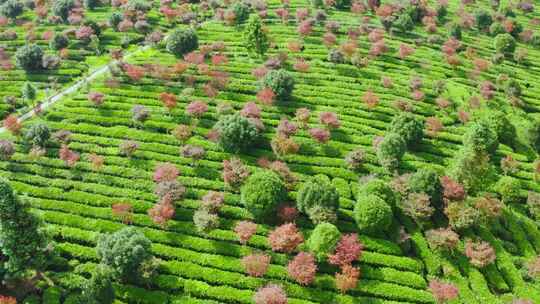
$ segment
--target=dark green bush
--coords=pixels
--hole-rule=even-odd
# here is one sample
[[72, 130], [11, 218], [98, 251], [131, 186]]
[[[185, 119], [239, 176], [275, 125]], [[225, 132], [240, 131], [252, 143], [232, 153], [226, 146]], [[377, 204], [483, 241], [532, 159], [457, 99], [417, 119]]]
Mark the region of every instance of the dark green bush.
[[110, 267], [114, 276], [119, 279], [128, 282], [137, 282], [141, 277], [141, 268], [152, 258], [151, 249], [151, 241], [134, 227], [127, 227], [111, 234], [104, 234], [99, 237], [96, 249], [97, 255], [102, 264]]
[[399, 134], [393, 133], [388, 133], [384, 138], [378, 145], [376, 152], [379, 163], [382, 166], [388, 171], [392, 171], [397, 169], [402, 158], [406, 150], [406, 146], [405, 142]]
[[240, 24], [246, 21], [249, 17], [249, 15], [251, 11], [250, 7], [244, 2], [242, 1], [237, 1], [230, 8], [232, 12], [234, 12], [236, 24]]
[[483, 120], [471, 123], [465, 133], [463, 137], [463, 144], [468, 147], [476, 151], [482, 151], [486, 152], [490, 154], [494, 154], [499, 144], [498, 138], [497, 134], [491, 125], [487, 123]]
[[109, 15], [108, 22], [109, 26], [113, 29], [116, 30], [120, 22], [122, 22], [123, 18], [123, 15], [119, 12], [113, 12]]
[[83, 3], [85, 8], [87, 8], [89, 10], [94, 10], [100, 3], [100, 1], [98, 0], [84, 0]]
[[456, 23], [451, 23], [448, 29], [449, 36], [455, 38], [461, 41], [462, 37], [462, 29], [460, 25]]
[[41, 47], [36, 44], [27, 44], [17, 49], [15, 56], [16, 63], [18, 67], [26, 71], [35, 70], [41, 69], [42, 67], [43, 51]]
[[68, 20], [69, 13], [71, 9], [75, 7], [75, 1], [73, 0], [54, 0], [52, 7], [52, 10], [53, 14], [59, 17], [65, 22]]
[[1, 279], [6, 280], [23, 277], [30, 270], [43, 270], [48, 260], [48, 249], [49, 241], [47, 236], [41, 226], [41, 221], [34, 214], [30, 212], [28, 205], [17, 197], [9, 183], [5, 179], [0, 179], [0, 245], [0, 256], [2, 256], [2, 264], [0, 268]]
[[59, 50], [65, 48], [69, 45], [69, 38], [63, 33], [55, 33], [55, 34], [49, 43], [49, 48], [52, 50]]
[[354, 209], [354, 218], [361, 233], [373, 233], [386, 230], [392, 222], [393, 214], [391, 206], [378, 196], [372, 194], [365, 196], [359, 196]]
[[1, 5], [0, 6], [0, 15], [9, 18], [14, 19], [16, 18], [23, 13], [24, 6], [23, 5], [21, 1], [15, 0], [7, 0]]
[[245, 45], [247, 49], [250, 53], [254, 53], [260, 56], [264, 55], [269, 48], [270, 44], [268, 37], [263, 27], [261, 19], [258, 15], [252, 15], [244, 31], [243, 35]]
[[509, 79], [509, 80], [505, 82], [504, 86], [505, 94], [510, 97], [515, 97], [519, 98], [521, 96], [522, 92], [521, 86], [520, 86], [519, 82], [514, 79]]
[[328, 223], [319, 223], [312, 232], [309, 238], [306, 242], [306, 246], [309, 252], [311, 252], [319, 262], [325, 261], [328, 255], [333, 253], [337, 244], [341, 238], [341, 234], [337, 227], [332, 224]]
[[83, 303], [88, 304], [112, 304], [115, 299], [115, 294], [114, 289], [112, 283], [112, 272], [110, 268], [106, 266], [100, 265], [92, 272], [91, 277], [85, 284], [83, 287], [81, 299]]
[[260, 80], [259, 85], [259, 89], [270, 88], [275, 95], [276, 100], [281, 101], [288, 101], [291, 97], [291, 95], [294, 89], [295, 83], [293, 76], [285, 70], [281, 69], [277, 70], [271, 70]]
[[51, 136], [51, 133], [49, 128], [46, 124], [42, 123], [38, 123], [34, 124], [29, 128], [25, 134], [25, 138], [28, 142], [34, 146], [44, 148], [46, 145]]
[[410, 31], [414, 29], [414, 22], [410, 15], [406, 13], [401, 13], [398, 18], [394, 21], [393, 26], [395, 27], [402, 32], [406, 32]]
[[493, 22], [493, 19], [490, 13], [484, 10], [479, 10], [474, 13], [474, 14], [476, 25], [479, 30], [483, 31], [489, 29], [489, 28]]
[[514, 38], [509, 34], [506, 33], [502, 34], [498, 34], [495, 38], [494, 43], [494, 47], [497, 53], [501, 53], [505, 55], [505, 56], [509, 56], [513, 55], [514, 52], [516, 47], [516, 42]]
[[501, 23], [497, 22], [494, 23], [493, 22], [489, 28], [489, 33], [494, 36], [501, 34], [503, 34], [506, 32], [503, 25]]
[[214, 127], [219, 133], [218, 143], [225, 151], [232, 152], [239, 152], [252, 147], [259, 137], [259, 131], [253, 122], [237, 113], [233, 114], [227, 115], [221, 117]]
[[442, 202], [442, 187], [439, 179], [440, 177], [437, 171], [432, 167], [425, 167], [420, 169], [412, 175], [409, 181], [409, 191], [419, 193], [424, 193], [430, 196], [432, 202], [435, 206], [439, 206]]
[[267, 220], [272, 218], [275, 213], [277, 206], [285, 201], [287, 197], [287, 193], [285, 185], [283, 181], [277, 173], [269, 170], [263, 170], [252, 174], [241, 188], [241, 203], [259, 220]]
[[335, 215], [339, 205], [339, 193], [328, 177], [324, 175], [315, 175], [302, 184], [299, 189], [296, 197], [298, 210], [308, 215], [313, 222], [317, 223], [321, 221], [326, 221], [333, 222], [331, 221], [337, 217]]
[[402, 113], [394, 117], [388, 129], [389, 132], [395, 133], [401, 136], [409, 149], [415, 148], [421, 141], [423, 137], [424, 133], [424, 124], [422, 120], [413, 114], [409, 112], [402, 112]]
[[166, 46], [166, 50], [178, 57], [182, 56], [193, 51], [198, 48], [198, 38], [196, 32], [192, 29], [177, 29], [171, 33], [167, 39]]

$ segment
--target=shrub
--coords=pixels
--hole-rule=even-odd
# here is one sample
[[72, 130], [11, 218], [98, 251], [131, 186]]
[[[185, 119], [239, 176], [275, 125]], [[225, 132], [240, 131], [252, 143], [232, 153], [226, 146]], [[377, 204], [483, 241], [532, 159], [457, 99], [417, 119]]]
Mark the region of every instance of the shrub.
[[12, 141], [6, 140], [0, 140], [0, 160], [7, 161], [11, 159], [15, 152], [15, 146]]
[[356, 170], [360, 169], [365, 160], [366, 156], [366, 155], [365, 151], [361, 148], [356, 148], [347, 154], [345, 158], [345, 161], [350, 169], [352, 170]]
[[151, 251], [151, 242], [143, 234], [133, 227], [127, 227], [111, 234], [104, 234], [99, 237], [96, 249], [97, 255], [103, 265], [110, 266], [115, 277], [125, 281], [136, 281], [140, 276], [140, 270], [142, 266], [152, 258]]
[[114, 289], [112, 283], [112, 272], [109, 267], [100, 265], [93, 272], [92, 270], [91, 278], [84, 283], [82, 290], [82, 294], [81, 296], [84, 303], [91, 304], [112, 304], [115, 299], [115, 294]]
[[464, 199], [466, 195], [463, 185], [457, 182], [451, 178], [447, 176], [443, 176], [440, 178], [440, 182], [443, 190], [443, 197], [448, 200], [452, 200], [459, 201]]
[[508, 97], [515, 97], [519, 98], [521, 96], [522, 92], [521, 86], [520, 86], [519, 82], [514, 79], [509, 79], [511, 80], [506, 81], [504, 85], [504, 89], [505, 93]]
[[299, 252], [289, 263], [287, 269], [289, 276], [297, 282], [302, 285], [309, 285], [314, 281], [317, 270], [317, 266], [315, 260], [315, 258], [312, 254], [304, 252]]
[[445, 207], [444, 212], [448, 218], [450, 226], [457, 230], [461, 230], [466, 229], [476, 224], [477, 224], [480, 214], [478, 210], [470, 206], [464, 202], [451, 202]]
[[271, 143], [272, 150], [276, 156], [280, 157], [291, 154], [294, 154], [298, 152], [300, 148], [299, 144], [297, 144], [292, 138], [282, 135], [278, 134], [272, 138]]
[[495, 186], [495, 191], [501, 195], [502, 200], [506, 203], [517, 203], [521, 201], [520, 188], [521, 190], [521, 183], [516, 179], [512, 177], [508, 176], [503, 176], [498, 181]]
[[287, 223], [291, 223], [295, 221], [298, 216], [299, 213], [296, 207], [291, 206], [287, 204], [283, 204], [278, 207], [278, 216], [282, 222]]
[[329, 141], [331, 134], [327, 129], [319, 128], [313, 128], [308, 131], [311, 137], [318, 142], [323, 144]]
[[357, 268], [350, 265], [345, 265], [341, 267], [341, 272], [335, 274], [335, 280], [336, 288], [342, 293], [346, 293], [348, 290], [356, 288], [360, 275], [360, 269]]
[[402, 113], [394, 117], [389, 126], [388, 132], [395, 133], [401, 136], [408, 148], [413, 148], [417, 146], [423, 138], [424, 130], [424, 123], [418, 118], [411, 113], [407, 112], [402, 112]]
[[230, 7], [230, 11], [233, 12], [235, 17], [234, 20], [236, 24], [240, 24], [244, 22], [249, 18], [250, 12], [250, 8], [247, 4], [242, 1], [237, 1]]
[[219, 217], [217, 214], [208, 212], [207, 210], [201, 209], [194, 212], [193, 217], [193, 222], [197, 228], [198, 231], [201, 232], [205, 233], [217, 228], [219, 225]]
[[27, 131], [25, 135], [25, 139], [34, 146], [37, 147], [44, 148], [46, 145], [51, 136], [51, 133], [49, 128], [46, 124], [42, 123], [36, 123], [31, 126]]
[[247, 274], [254, 277], [262, 277], [267, 271], [270, 263], [271, 257], [265, 254], [252, 254], [242, 258], [241, 262]]
[[64, 161], [67, 166], [72, 167], [78, 162], [80, 158], [80, 154], [77, 153], [69, 149], [70, 148], [66, 145], [68, 144], [62, 144], [60, 149], [58, 153], [59, 154], [59, 158]]
[[71, 9], [75, 7], [75, 1], [73, 0], [54, 0], [54, 1], [51, 8], [54, 15], [60, 17], [62, 21], [66, 22], [68, 19]]
[[249, 221], [241, 221], [236, 224], [234, 230], [236, 234], [239, 239], [240, 243], [246, 245], [249, 240], [256, 232], [257, 228], [257, 224], [254, 223]]
[[94, 10], [100, 3], [100, 1], [98, 0], [84, 0], [83, 3], [84, 7], [88, 9], [89, 10]]
[[149, 109], [142, 105], [134, 105], [131, 110], [132, 116], [132, 120], [137, 123], [142, 123], [149, 119], [151, 114]]
[[123, 17], [122, 13], [118, 12], [113, 12], [109, 15], [108, 22], [109, 26], [113, 29], [116, 30], [118, 30], [118, 25], [123, 21]]
[[161, 199], [159, 203], [154, 205], [151, 209], [148, 210], [148, 214], [152, 221], [157, 224], [163, 227], [166, 227], [168, 221], [174, 217], [175, 213], [175, 209], [171, 197], [167, 195]]
[[442, 304], [446, 302], [457, 298], [459, 294], [458, 288], [454, 285], [450, 283], [446, 283], [436, 280], [431, 280], [429, 283], [429, 289], [432, 293], [437, 303]]
[[392, 222], [393, 217], [392, 208], [382, 199], [378, 196], [371, 194], [359, 197], [355, 206], [353, 215], [359, 229], [362, 233], [373, 233], [377, 231], [383, 231], [387, 229]]
[[256, 172], [247, 179], [245, 184], [241, 187], [241, 203], [258, 219], [266, 219], [274, 213], [278, 204], [286, 200], [287, 194], [284, 183], [277, 173], [267, 170]]
[[167, 196], [173, 201], [181, 199], [185, 193], [186, 189], [181, 183], [176, 180], [169, 181], [165, 181], [159, 182], [156, 186], [154, 190], [155, 195], [162, 199]]
[[341, 125], [341, 124], [338, 117], [336, 113], [330, 112], [324, 112], [320, 113], [319, 118], [320, 123], [325, 125], [328, 129], [338, 129]]
[[393, 22], [393, 26], [402, 32], [408, 32], [414, 29], [414, 22], [409, 14], [405, 13], [401, 13], [397, 19]]
[[48, 260], [48, 251], [49, 241], [47, 236], [41, 226], [41, 221], [37, 216], [30, 212], [29, 206], [18, 198], [9, 183], [5, 179], [0, 179], [0, 242], [2, 246], [0, 253], [2, 256], [2, 271], [3, 279], [14, 278], [20, 278], [25, 275], [27, 270], [43, 270]]
[[395, 133], [388, 133], [380, 143], [377, 147], [376, 152], [377, 157], [380, 165], [384, 167], [388, 171], [393, 171], [397, 169], [402, 158], [405, 152], [406, 146], [405, 142], [401, 136]]
[[488, 30], [491, 25], [493, 22], [493, 20], [491, 16], [488, 11], [482, 10], [477, 10], [474, 15], [476, 24], [479, 30], [484, 31]]
[[22, 125], [14, 114], [10, 114], [4, 119], [3, 123], [3, 127], [13, 134], [13, 135], [17, 135], [19, 134], [21, 129], [22, 129]]
[[41, 47], [36, 44], [26, 44], [16, 50], [15, 57], [16, 63], [18, 67], [26, 71], [37, 70], [42, 68], [43, 51]]
[[288, 223], [280, 226], [273, 230], [268, 236], [268, 240], [271, 247], [273, 251], [289, 253], [294, 251], [304, 240], [303, 236], [294, 223]]
[[308, 215], [312, 218], [311, 214], [315, 215], [324, 209], [329, 213], [333, 213], [335, 219], [335, 214], [339, 205], [339, 194], [335, 186], [333, 185], [328, 177], [324, 175], [315, 175], [302, 184], [299, 189], [296, 199], [299, 211]]
[[479, 210], [484, 219], [490, 220], [498, 217], [502, 215], [502, 210], [504, 206], [501, 201], [492, 195], [488, 194], [480, 197], [475, 200], [474, 207]]
[[119, 146], [119, 150], [120, 154], [125, 156], [130, 157], [138, 150], [139, 146], [140, 145], [136, 142], [131, 140], [124, 140]]
[[290, 73], [283, 69], [277, 70], [270, 70], [259, 82], [259, 90], [267, 88], [271, 89], [275, 96], [276, 100], [284, 102], [289, 100], [294, 89], [295, 83], [293, 76]]
[[172, 135], [178, 140], [182, 142], [184, 142], [189, 139], [192, 135], [192, 127], [187, 125], [184, 125], [180, 124], [175, 127], [171, 132]]
[[269, 48], [270, 44], [268, 37], [263, 27], [261, 19], [258, 15], [252, 15], [243, 33], [244, 42], [245, 46], [249, 52], [254, 53], [260, 56], [263, 56]]
[[442, 199], [442, 194], [443, 190], [439, 179], [439, 175], [437, 171], [432, 167], [425, 167], [418, 170], [410, 177], [408, 185], [410, 192], [423, 193], [429, 195], [434, 206], [440, 206]]
[[287, 304], [288, 300], [285, 292], [279, 285], [269, 284], [264, 287], [258, 289], [253, 298], [255, 304]]
[[471, 148], [475, 151], [483, 151], [492, 154], [496, 151], [499, 143], [497, 134], [490, 125], [489, 125], [484, 121], [478, 121], [471, 124], [466, 131], [463, 137], [463, 144], [466, 146]]
[[306, 249], [314, 255], [317, 260], [321, 262], [326, 260], [329, 254], [333, 253], [339, 240], [340, 240], [341, 234], [337, 227], [332, 224], [324, 222], [319, 224], [315, 227], [306, 243]]
[[204, 148], [199, 146], [191, 145], [187, 144], [189, 145], [185, 145], [180, 148], [180, 155], [185, 158], [191, 158], [195, 162], [203, 158], [206, 154], [206, 152]]
[[8, 18], [14, 19], [16, 18], [23, 13], [23, 11], [24, 7], [22, 2], [15, 0], [6, 0], [0, 7], [0, 15], [4, 16]]
[[208, 111], [208, 106], [205, 102], [201, 101], [193, 101], [186, 106], [186, 113], [187, 115], [192, 117], [199, 118], [205, 113]]
[[415, 222], [421, 225], [424, 221], [428, 220], [433, 214], [436, 210], [431, 205], [430, 198], [427, 194], [423, 193], [415, 193], [413, 192], [408, 195], [406, 199], [402, 200], [400, 207], [406, 215], [410, 216]]
[[183, 30], [181, 29], [177, 29], [168, 36], [166, 43], [166, 49], [175, 56], [180, 57], [197, 49], [199, 45], [197, 35], [195, 31], [191, 29], [187, 29]]
[[202, 197], [202, 202], [200, 207], [204, 210], [207, 210], [208, 212], [215, 213], [219, 211], [219, 210], [222, 206], [224, 202], [224, 196], [223, 192], [210, 191]]
[[328, 262], [333, 265], [344, 266], [350, 264], [355, 261], [359, 260], [362, 254], [362, 251], [364, 247], [362, 243], [358, 240], [358, 236], [355, 232], [350, 234], [342, 235], [341, 238], [337, 244], [334, 253], [328, 256]]
[[516, 46], [516, 44], [515, 39], [509, 34], [505, 33], [503, 34], [498, 34], [495, 38], [494, 43], [494, 47], [497, 52], [497, 53], [501, 53], [505, 55], [505, 56], [509, 56], [513, 54], [515, 50]]
[[235, 189], [241, 186], [244, 182], [249, 176], [250, 172], [249, 168], [245, 166], [239, 158], [234, 157], [229, 160], [223, 160], [223, 166], [222, 175], [224, 182], [232, 188]]
[[237, 153], [248, 148], [252, 148], [259, 136], [259, 132], [255, 124], [238, 113], [227, 115], [221, 117], [214, 127], [219, 133], [219, 137], [218, 142], [225, 151]]
[[425, 232], [426, 239], [432, 249], [443, 251], [452, 251], [456, 248], [459, 243], [459, 235], [449, 228], [441, 228], [437, 229], [432, 229]]
[[494, 262], [496, 258], [495, 250], [488, 242], [482, 241], [474, 241], [468, 240], [465, 244], [465, 255], [468, 257], [471, 264], [479, 268], [484, 267]]

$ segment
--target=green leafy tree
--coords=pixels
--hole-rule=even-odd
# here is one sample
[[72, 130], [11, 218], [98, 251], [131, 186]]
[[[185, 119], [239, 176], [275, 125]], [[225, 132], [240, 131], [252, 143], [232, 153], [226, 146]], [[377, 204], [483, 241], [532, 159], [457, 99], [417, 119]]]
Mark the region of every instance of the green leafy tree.
[[84, 284], [82, 292], [81, 301], [86, 304], [113, 304], [115, 297], [115, 293], [112, 284], [113, 275], [112, 274], [112, 270], [108, 266], [100, 265], [92, 272], [91, 278]]
[[98, 257], [103, 265], [111, 267], [112, 272], [115, 277], [121, 280], [131, 282], [137, 282], [142, 278], [141, 274], [143, 273], [142, 269], [152, 260], [151, 250], [151, 241], [146, 238], [143, 234], [133, 227], [128, 227], [111, 234], [104, 234], [99, 237], [96, 249]]
[[295, 83], [294, 77], [287, 71], [283, 69], [277, 70], [271, 70], [263, 77], [259, 83], [259, 90], [267, 88], [271, 89], [275, 96], [276, 100], [283, 102], [289, 100], [291, 96], [294, 89]]
[[507, 33], [502, 33], [504, 34], [498, 34], [495, 38], [494, 42], [494, 46], [497, 52], [500, 53], [504, 54], [505, 56], [509, 56], [513, 55], [514, 52], [516, 47], [516, 43], [515, 39], [511, 35]]
[[36, 89], [31, 83], [27, 82], [26, 81], [21, 90], [21, 93], [23, 97], [26, 101], [31, 101], [35, 100], [37, 94], [37, 90]]
[[245, 45], [248, 51], [252, 53], [256, 53], [257, 55], [262, 56], [265, 54], [269, 47], [269, 40], [260, 18], [258, 15], [252, 15], [243, 33]]
[[393, 118], [387, 131], [400, 135], [409, 149], [414, 149], [421, 141], [424, 135], [424, 124], [422, 120], [413, 114], [409, 112], [403, 112]]
[[219, 134], [218, 142], [223, 149], [228, 152], [233, 152], [237, 153], [253, 146], [259, 137], [259, 131], [254, 123], [249, 120], [238, 113], [227, 115], [221, 117], [214, 127], [214, 128]]
[[0, 6], [0, 15], [4, 16], [8, 18], [14, 19], [16, 18], [23, 13], [23, 11], [24, 7], [22, 2], [18, 0], [7, 0], [1, 5]]
[[278, 174], [269, 170], [263, 170], [252, 174], [241, 188], [241, 202], [257, 219], [264, 220], [270, 218], [275, 212], [278, 205], [286, 200], [287, 194], [285, 184]]
[[320, 223], [315, 227], [306, 243], [307, 248], [315, 257], [319, 262], [325, 261], [328, 255], [333, 253], [341, 237], [341, 233], [336, 226], [330, 223]]
[[298, 191], [296, 199], [298, 210], [308, 215], [313, 222], [317, 223], [326, 221], [327, 222], [334, 222], [337, 218], [336, 214], [339, 203], [339, 194], [335, 186], [326, 175], [315, 175], [302, 184]]
[[197, 49], [198, 47], [198, 38], [196, 32], [192, 29], [177, 29], [171, 33], [167, 39], [166, 46], [167, 51], [168, 51], [176, 56], [180, 57], [184, 55]]
[[52, 11], [54, 15], [58, 16], [65, 22], [67, 22], [69, 15], [70, 10], [75, 7], [75, 1], [73, 0], [54, 0], [53, 4], [52, 5]]
[[42, 61], [44, 53], [41, 47], [36, 44], [27, 44], [17, 49], [15, 56], [16, 63], [18, 67], [26, 71], [42, 69]]
[[381, 198], [372, 194], [365, 196], [360, 196], [358, 199], [353, 212], [354, 218], [360, 231], [363, 233], [373, 233], [386, 230], [392, 222], [393, 215], [392, 208]]
[[38, 123], [34, 124], [29, 128], [25, 134], [25, 139], [29, 142], [34, 146], [44, 148], [46, 145], [51, 136], [51, 133], [49, 128], [46, 124], [42, 123]]
[[9, 183], [5, 179], [0, 179], [0, 252], [4, 259], [0, 259], [0, 273], [4, 272], [4, 279], [17, 278], [23, 277], [31, 270], [41, 271], [45, 267], [51, 249], [49, 239], [42, 228], [42, 224], [38, 217], [31, 213], [27, 204], [17, 197]]
[[406, 150], [406, 144], [402, 137], [398, 134], [394, 133], [388, 133], [384, 138], [379, 144], [377, 148], [376, 153], [379, 163], [388, 171], [393, 171], [397, 169], [402, 158]]

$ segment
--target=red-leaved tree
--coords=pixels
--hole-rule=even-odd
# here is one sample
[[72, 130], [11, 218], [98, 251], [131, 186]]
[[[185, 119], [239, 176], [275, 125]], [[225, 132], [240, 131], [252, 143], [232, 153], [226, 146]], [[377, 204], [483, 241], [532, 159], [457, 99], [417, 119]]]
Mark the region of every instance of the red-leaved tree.
[[361, 257], [362, 251], [364, 247], [362, 243], [358, 239], [358, 235], [354, 233], [341, 235], [341, 238], [336, 246], [334, 253], [328, 256], [328, 263], [335, 265], [342, 266], [350, 264], [354, 261], [356, 261]]
[[268, 240], [273, 251], [290, 253], [296, 249], [304, 240], [303, 236], [294, 223], [288, 223], [282, 225], [278, 227], [269, 234]]
[[254, 277], [262, 277], [267, 271], [270, 263], [271, 257], [265, 254], [252, 254], [242, 258], [241, 262], [247, 274]]
[[309, 285], [314, 281], [317, 269], [315, 258], [311, 253], [303, 252], [299, 252], [289, 263], [287, 269], [289, 276], [297, 282], [302, 285]]

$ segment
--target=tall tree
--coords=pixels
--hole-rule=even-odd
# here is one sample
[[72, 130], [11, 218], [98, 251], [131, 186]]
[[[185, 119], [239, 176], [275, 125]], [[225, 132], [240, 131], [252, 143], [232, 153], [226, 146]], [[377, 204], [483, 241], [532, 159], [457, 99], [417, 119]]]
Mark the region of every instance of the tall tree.
[[244, 31], [244, 39], [245, 45], [247, 49], [250, 53], [255, 53], [260, 56], [264, 55], [268, 49], [270, 44], [268, 36], [258, 15], [252, 15], [249, 20], [247, 25]]
[[30, 212], [27, 204], [17, 197], [9, 183], [5, 179], [0, 179], [0, 253], [3, 258], [0, 262], [0, 273], [2, 273], [4, 279], [15, 279], [25, 276], [30, 270], [40, 271], [45, 267], [49, 251], [50, 251], [49, 240], [42, 227], [40, 219], [35, 215]]

